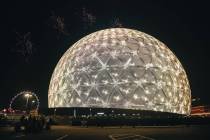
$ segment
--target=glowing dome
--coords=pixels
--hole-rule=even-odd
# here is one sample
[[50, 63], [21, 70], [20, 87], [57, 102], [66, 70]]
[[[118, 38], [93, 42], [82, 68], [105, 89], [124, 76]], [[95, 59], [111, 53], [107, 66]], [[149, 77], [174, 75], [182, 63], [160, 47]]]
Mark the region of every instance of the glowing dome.
[[88, 107], [111, 108], [122, 108], [131, 109], [148, 110], [186, 114], [190, 114], [191, 100], [191, 93], [189, 83], [185, 72], [181, 64], [174, 54], [161, 42], [149, 35], [139, 31], [122, 28], [115, 28], [111, 29], [105, 29], [88, 35], [77, 42], [67, 50], [58, 63], [52, 76], [49, 88], [48, 99], [49, 108], [60, 107]]

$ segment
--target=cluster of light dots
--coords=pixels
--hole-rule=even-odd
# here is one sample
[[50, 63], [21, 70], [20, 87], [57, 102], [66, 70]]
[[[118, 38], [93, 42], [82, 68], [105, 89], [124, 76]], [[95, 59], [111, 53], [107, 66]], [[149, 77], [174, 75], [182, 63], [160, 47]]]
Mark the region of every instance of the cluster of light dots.
[[27, 97], [27, 96], [31, 97], [35, 97], [36, 103], [36, 110], [40, 109], [39, 108], [39, 104], [40, 104], [38, 96], [33, 92], [31, 91], [23, 91], [17, 94], [12, 98], [10, 102], [9, 107], [11, 110], [14, 110], [15, 107], [13, 107], [13, 104], [18, 97], [22, 96]]
[[49, 88], [48, 99], [49, 107], [90, 107], [113, 108], [122, 108], [131, 109], [148, 110], [186, 114], [190, 114], [191, 100], [191, 93], [189, 83], [185, 72], [181, 64], [174, 54], [168, 49], [166, 45], [149, 35], [139, 31], [122, 28], [111, 28], [93, 33], [83, 38], [70, 47], [62, 57], [56, 67], [52, 76]]

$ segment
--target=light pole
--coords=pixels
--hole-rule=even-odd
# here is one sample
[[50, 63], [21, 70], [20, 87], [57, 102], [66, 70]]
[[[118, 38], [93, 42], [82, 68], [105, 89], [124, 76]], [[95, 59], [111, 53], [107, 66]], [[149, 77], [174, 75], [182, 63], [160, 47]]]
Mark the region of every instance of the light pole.
[[114, 110], [112, 110], [112, 114], [114, 117]]
[[90, 116], [92, 116], [91, 109], [90, 107], [89, 111], [90, 109]]
[[73, 112], [75, 119], [76, 117], [76, 108], [74, 108]]
[[32, 100], [31, 108], [33, 109], [34, 105], [36, 101], [34, 100]]
[[56, 107], [54, 110], [54, 118], [56, 115]]
[[31, 96], [32, 98], [32, 95], [28, 93], [27, 93], [24, 95], [26, 99], [26, 111], [28, 107], [28, 101]]

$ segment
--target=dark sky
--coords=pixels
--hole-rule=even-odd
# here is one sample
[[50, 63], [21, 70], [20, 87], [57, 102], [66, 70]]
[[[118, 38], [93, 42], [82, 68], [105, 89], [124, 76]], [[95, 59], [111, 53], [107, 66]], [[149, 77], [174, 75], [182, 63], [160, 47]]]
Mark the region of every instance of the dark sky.
[[[0, 95], [0, 108], [7, 107], [11, 98], [20, 91], [27, 90], [32, 90], [40, 97], [41, 107], [47, 107], [47, 98], [49, 82], [53, 71], [58, 61], [65, 51], [75, 42], [84, 36], [90, 33], [98, 30], [117, 26], [121, 25], [126, 28], [130, 28], [140, 30], [153, 36], [163, 42], [174, 52], [181, 62], [187, 73], [190, 83], [193, 97], [201, 97], [201, 104], [210, 104], [209, 81], [210, 78], [209, 73], [210, 56], [209, 52], [210, 48], [210, 40], [209, 36], [210, 32], [210, 9], [208, 4], [201, 1], [193, 2], [173, 1], [141, 1], [123, 0], [119, 1], [113, 0], [100, 0], [96, 1], [90, 0], [84, 0], [48, 1], [40, 0], [28, 1], [18, 0], [4, 3], [0, 3], [1, 22], [0, 31], [1, 36], [0, 55], [1, 60], [0, 75]], [[65, 26], [59, 26], [65, 28], [57, 28], [58, 23]], [[20, 42], [25, 34], [25, 42]]]

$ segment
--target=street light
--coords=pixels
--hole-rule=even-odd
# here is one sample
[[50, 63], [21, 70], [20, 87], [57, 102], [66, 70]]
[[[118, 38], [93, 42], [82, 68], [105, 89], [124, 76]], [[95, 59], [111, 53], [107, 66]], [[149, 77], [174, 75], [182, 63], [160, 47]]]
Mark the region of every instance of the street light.
[[56, 107], [54, 110], [54, 118], [56, 115]]
[[26, 99], [26, 108], [27, 110], [28, 102], [29, 98], [33, 96], [32, 95], [28, 93], [27, 93], [24, 95]]
[[89, 111], [90, 109], [90, 116], [92, 116], [91, 109], [90, 107]]
[[193, 97], [192, 102], [199, 101], [200, 101], [200, 98], [194, 98]]
[[31, 103], [32, 107], [33, 107], [36, 101], [34, 100], [32, 100], [32, 105]]

